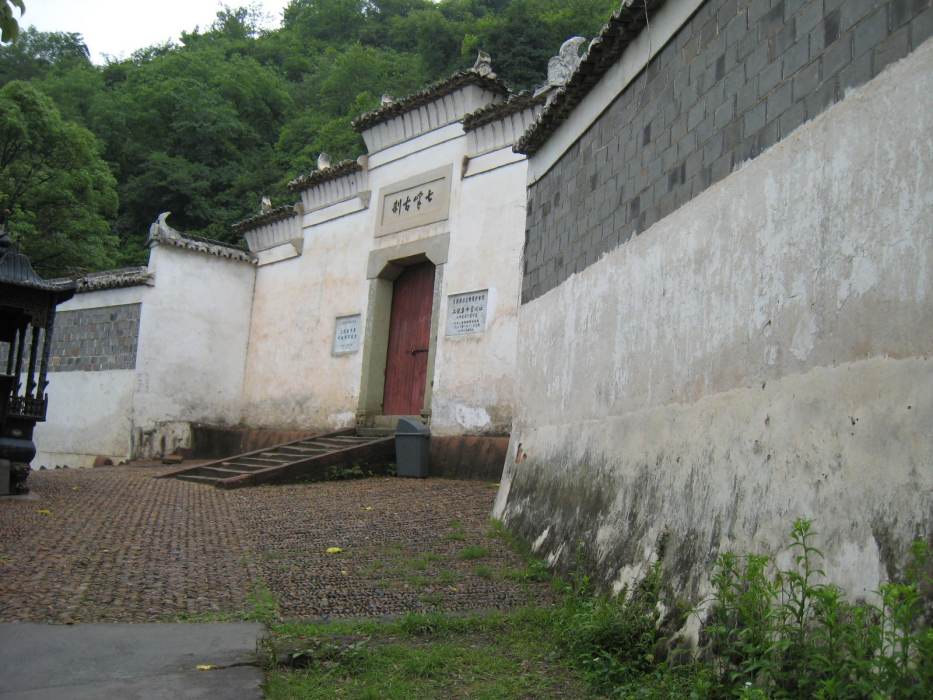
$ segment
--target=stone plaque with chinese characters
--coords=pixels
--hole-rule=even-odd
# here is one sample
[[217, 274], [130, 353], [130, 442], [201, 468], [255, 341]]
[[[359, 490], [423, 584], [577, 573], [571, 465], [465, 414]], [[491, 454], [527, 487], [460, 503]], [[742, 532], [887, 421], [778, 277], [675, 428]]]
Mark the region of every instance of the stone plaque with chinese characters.
[[347, 354], [357, 352], [360, 346], [360, 314], [355, 315], [336, 317], [333, 347], [333, 355]]
[[380, 189], [379, 208], [375, 234], [378, 237], [404, 230], [437, 222], [448, 218], [452, 166], [446, 166], [402, 181]]
[[485, 327], [487, 304], [487, 289], [462, 294], [452, 295], [448, 297], [446, 335], [451, 336], [463, 335], [483, 332]]

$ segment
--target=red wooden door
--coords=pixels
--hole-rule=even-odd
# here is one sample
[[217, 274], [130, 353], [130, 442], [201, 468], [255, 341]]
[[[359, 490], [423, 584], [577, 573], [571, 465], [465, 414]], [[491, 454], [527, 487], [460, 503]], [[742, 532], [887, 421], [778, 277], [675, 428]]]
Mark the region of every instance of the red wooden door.
[[432, 263], [428, 262], [406, 268], [394, 282], [388, 343], [383, 406], [384, 415], [418, 415], [422, 411], [426, 385], [428, 352], [430, 336], [435, 268]]

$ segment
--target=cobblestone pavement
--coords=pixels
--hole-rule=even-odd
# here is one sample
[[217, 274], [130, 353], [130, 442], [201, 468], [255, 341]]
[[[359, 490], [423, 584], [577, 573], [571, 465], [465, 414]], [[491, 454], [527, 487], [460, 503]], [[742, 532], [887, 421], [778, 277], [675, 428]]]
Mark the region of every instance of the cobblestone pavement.
[[[381, 478], [224, 491], [200, 484], [152, 478], [169, 468], [124, 466], [34, 472], [28, 480], [36, 498], [25, 500], [0, 499], [0, 621], [86, 622], [215, 619], [247, 616], [255, 604], [253, 592], [264, 587], [275, 596], [282, 618], [382, 615], [434, 609], [455, 610], [506, 608], [546, 595], [546, 586], [517, 581], [522, 561], [490, 531], [488, 517], [496, 493], [494, 485], [479, 482]], [[327, 554], [328, 547], [341, 547], [341, 553]]]

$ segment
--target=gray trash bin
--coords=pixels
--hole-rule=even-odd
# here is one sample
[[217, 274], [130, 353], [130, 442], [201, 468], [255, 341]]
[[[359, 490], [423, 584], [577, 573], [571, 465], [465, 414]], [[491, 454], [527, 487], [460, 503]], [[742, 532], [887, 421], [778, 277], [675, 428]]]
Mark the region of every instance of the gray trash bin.
[[429, 428], [417, 419], [402, 418], [398, 421], [395, 437], [397, 476], [424, 478], [428, 476], [429, 454], [429, 443], [430, 433]]

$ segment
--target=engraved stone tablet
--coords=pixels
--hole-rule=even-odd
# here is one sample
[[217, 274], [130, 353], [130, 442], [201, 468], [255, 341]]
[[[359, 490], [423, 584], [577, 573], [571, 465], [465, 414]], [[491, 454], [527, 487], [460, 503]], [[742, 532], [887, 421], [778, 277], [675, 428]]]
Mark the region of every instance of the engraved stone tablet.
[[379, 193], [379, 208], [375, 234], [377, 237], [404, 230], [433, 223], [447, 219], [449, 214], [450, 180], [453, 166], [449, 165], [396, 183], [390, 186], [382, 188]]
[[337, 355], [353, 353], [359, 350], [360, 322], [360, 314], [345, 316], [336, 318], [334, 339], [333, 344], [333, 354]]
[[483, 332], [485, 328], [488, 289], [448, 296], [446, 335], [455, 336]]

